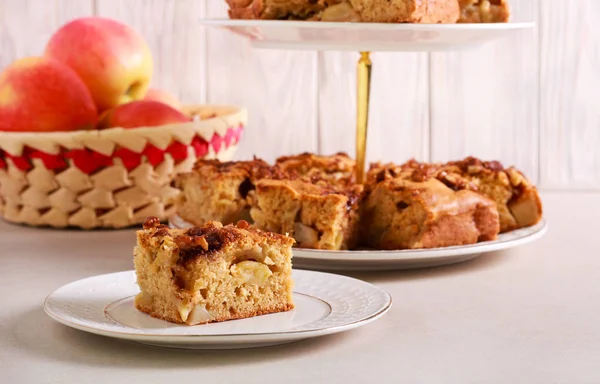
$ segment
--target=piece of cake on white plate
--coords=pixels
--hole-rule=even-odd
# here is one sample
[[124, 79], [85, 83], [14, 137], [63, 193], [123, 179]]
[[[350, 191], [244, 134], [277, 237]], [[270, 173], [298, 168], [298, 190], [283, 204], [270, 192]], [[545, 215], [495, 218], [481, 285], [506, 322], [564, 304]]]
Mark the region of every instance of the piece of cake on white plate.
[[134, 250], [134, 262], [138, 284], [141, 292], [137, 295], [134, 302], [137, 309], [154, 317], [175, 323], [192, 325], [238, 319], [291, 310], [294, 306], [292, 296], [292, 252], [293, 238], [252, 228], [247, 222], [242, 221], [234, 225], [223, 225], [216, 222], [209, 222], [202, 226], [188, 229], [171, 229], [161, 224], [157, 218], [147, 218], [142, 230], [137, 231], [137, 244]]
[[265, 161], [256, 158], [252, 161], [222, 162], [215, 160], [198, 160], [190, 172], [179, 174], [175, 179], [174, 184], [181, 192], [174, 201], [178, 216], [187, 222], [196, 225], [202, 225], [209, 221], [216, 221], [226, 224], [234, 223], [239, 220], [248, 218], [248, 204], [246, 198], [248, 194], [254, 187], [254, 183], [259, 179], [272, 176], [274, 171]]
[[359, 185], [354, 185], [334, 188], [301, 180], [282, 180], [264, 179], [257, 182], [255, 188], [249, 195], [248, 199], [251, 206], [250, 215], [256, 227], [272, 232], [288, 234], [295, 239], [299, 247], [326, 250], [339, 250], [352, 249], [357, 244], [360, 216], [360, 206], [363, 188]]

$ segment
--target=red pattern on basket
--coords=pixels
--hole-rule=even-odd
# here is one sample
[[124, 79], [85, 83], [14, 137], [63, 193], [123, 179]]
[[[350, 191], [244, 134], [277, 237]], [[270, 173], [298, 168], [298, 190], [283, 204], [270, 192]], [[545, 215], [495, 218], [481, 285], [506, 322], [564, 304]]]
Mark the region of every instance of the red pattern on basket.
[[98, 153], [89, 149], [75, 149], [63, 153], [63, 156], [68, 159], [72, 159], [74, 165], [84, 173], [91, 174], [98, 170], [98, 169], [113, 165], [112, 157]]
[[226, 148], [239, 142], [244, 126], [229, 128], [223, 137], [214, 134], [209, 143], [199, 136], [194, 137], [189, 146], [176, 141], [172, 142], [164, 151], [149, 143], [145, 147], [140, 154], [123, 147], [117, 147], [110, 157], [88, 149], [77, 149], [69, 150], [62, 148], [58, 154], [50, 154], [25, 146], [20, 156], [14, 156], [0, 149], [0, 169], [6, 169], [8, 165], [8, 159], [20, 170], [24, 172], [28, 171], [33, 167], [31, 159], [40, 159], [48, 170], [61, 170], [66, 168], [69, 161], [83, 172], [87, 174], [91, 174], [105, 167], [113, 165], [113, 158], [119, 158], [128, 171], [135, 169], [141, 164], [144, 157], [155, 167], [163, 162], [165, 154], [169, 153], [177, 165], [188, 157], [188, 147], [190, 146], [194, 149], [197, 159], [208, 155], [210, 145], [217, 153], [223, 146]]
[[60, 169], [68, 167], [65, 158], [56, 155], [48, 154], [44, 152], [37, 150], [33, 150], [29, 157], [32, 159], [37, 158], [41, 159], [47, 169]]
[[[199, 158], [203, 157], [208, 154], [209, 150], [209, 145], [206, 141], [199, 137], [194, 137], [193, 141], [192, 139], [191, 145], [194, 149], [197, 157]], [[231, 129], [226, 132], [234, 131]], [[239, 136], [238, 139], [239, 141]]]
[[121, 161], [126, 169], [129, 170], [137, 168], [141, 164], [142, 156], [138, 153], [132, 151], [126, 148], [117, 148], [113, 153], [113, 157], [121, 159]]

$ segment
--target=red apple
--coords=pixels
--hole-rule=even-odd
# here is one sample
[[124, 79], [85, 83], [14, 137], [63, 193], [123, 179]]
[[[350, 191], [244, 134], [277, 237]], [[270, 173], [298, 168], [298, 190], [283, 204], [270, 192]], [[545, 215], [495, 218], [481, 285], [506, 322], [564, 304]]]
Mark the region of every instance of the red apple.
[[30, 57], [19, 60], [8, 66], [0, 76], [0, 131], [9, 131], [22, 132], [31, 131], [38, 132], [61, 131], [69, 131], [93, 128], [97, 121], [97, 111], [91, 95], [83, 82], [71, 68], [53, 59], [38, 57]]
[[87, 17], [74, 20], [60, 28], [51, 38], [46, 48], [45, 55], [56, 59], [66, 64], [75, 70], [82, 79], [89, 89], [100, 112], [131, 101], [142, 99], [146, 94], [152, 74], [153, 66], [151, 53], [144, 39], [134, 30], [128, 26], [114, 20], [95, 17]]
[[102, 129], [114, 127], [129, 128], [148, 127], [159, 126], [168, 124], [189, 122], [192, 120], [188, 116], [166, 104], [157, 101], [147, 100], [141, 100], [121, 105], [102, 114], [98, 125], [98, 129]]
[[152, 100], [161, 102], [170, 106], [176, 109], [181, 110], [181, 105], [177, 98], [169, 92], [159, 89], [154, 88], [150, 88], [146, 94], [143, 100]]

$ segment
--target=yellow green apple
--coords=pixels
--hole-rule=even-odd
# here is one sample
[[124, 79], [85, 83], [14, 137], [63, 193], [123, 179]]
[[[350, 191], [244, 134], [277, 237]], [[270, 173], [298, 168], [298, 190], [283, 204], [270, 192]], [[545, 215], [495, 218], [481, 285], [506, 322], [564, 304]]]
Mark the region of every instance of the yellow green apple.
[[90, 91], [99, 111], [103, 111], [128, 102], [143, 99], [148, 89], [153, 69], [153, 62], [150, 50], [143, 38], [132, 28], [120, 22], [111, 19], [95, 17], [85, 17], [71, 21], [60, 28], [51, 38], [45, 50], [45, 55], [55, 59], [69, 66], [79, 75]]

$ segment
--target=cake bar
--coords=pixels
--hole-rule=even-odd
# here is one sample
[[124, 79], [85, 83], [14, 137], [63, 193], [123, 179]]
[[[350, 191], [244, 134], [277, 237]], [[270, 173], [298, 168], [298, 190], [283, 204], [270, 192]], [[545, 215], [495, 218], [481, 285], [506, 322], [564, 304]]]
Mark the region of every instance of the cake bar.
[[368, 192], [362, 211], [362, 238], [366, 246], [384, 250], [426, 248], [471, 244], [482, 241], [495, 239], [499, 231], [499, 222], [498, 215], [494, 202], [483, 196], [469, 190], [453, 191], [435, 178], [431, 178], [425, 181], [415, 181], [391, 176], [384, 170], [380, 170], [377, 178], [372, 174], [367, 186]]
[[362, 197], [362, 186], [349, 187], [344, 190], [331, 188], [301, 180], [282, 180], [264, 179], [256, 182], [256, 189], [250, 193], [251, 217], [257, 227], [267, 231], [290, 234], [301, 248], [307, 248], [331, 250], [350, 249], [356, 245], [358, 238], [360, 201]]
[[250, 190], [254, 189], [254, 184], [259, 178], [275, 176], [274, 171], [266, 162], [257, 158], [252, 161], [236, 162], [221, 162], [217, 160], [198, 160], [192, 171], [178, 175], [173, 182], [181, 192], [175, 200], [175, 204], [178, 215], [184, 220], [194, 225], [202, 225], [209, 221], [216, 221], [226, 224], [233, 223], [243, 219], [248, 219], [248, 206], [246, 198]]
[[158, 218], [148, 218], [144, 224], [143, 230], [137, 231], [137, 244], [134, 250], [134, 262], [138, 284], [141, 292], [136, 296], [134, 302], [137, 309], [154, 317], [171, 322], [191, 325], [245, 318], [270, 313], [293, 310], [291, 264], [293, 239], [284, 235], [265, 232], [251, 228], [247, 222], [224, 226], [215, 222], [209, 222], [202, 226], [188, 229], [170, 229], [160, 224]]
[[470, 190], [488, 197], [496, 203], [500, 219], [500, 231], [504, 232], [534, 225], [542, 219], [542, 203], [536, 188], [522, 173], [513, 167], [504, 168], [502, 164], [496, 161], [485, 161], [472, 157], [468, 157], [462, 160], [445, 163], [422, 163], [411, 160], [399, 166], [391, 164], [373, 164], [367, 178], [372, 178], [383, 170], [393, 177], [423, 181], [434, 177], [453, 190]]
[[348, 22], [411, 23], [454, 23], [459, 19], [460, 13], [459, 5], [457, 0], [318, 0], [226, 0], [229, 6], [229, 16], [234, 19], [261, 19], [300, 20]]

